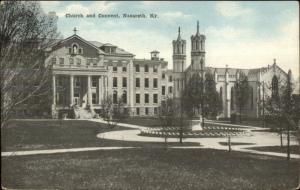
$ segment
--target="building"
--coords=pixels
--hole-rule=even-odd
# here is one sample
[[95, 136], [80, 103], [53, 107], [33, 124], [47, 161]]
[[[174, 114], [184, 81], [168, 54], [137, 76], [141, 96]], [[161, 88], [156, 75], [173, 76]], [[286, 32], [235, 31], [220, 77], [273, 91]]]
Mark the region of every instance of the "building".
[[[173, 41], [173, 66], [174, 94], [175, 98], [179, 98], [186, 82], [192, 75], [197, 74], [202, 76], [207, 72], [213, 73], [216, 84], [217, 91], [221, 97], [223, 105], [223, 109], [222, 114], [218, 117], [229, 118], [231, 113], [238, 112], [235, 100], [234, 84], [239, 78], [242, 73], [248, 77], [250, 88], [250, 97], [246, 106], [243, 107], [242, 112], [248, 117], [260, 117], [262, 113], [263, 94], [270, 95], [276, 87], [278, 91], [278, 83], [285, 83], [287, 78], [288, 74], [281, 69], [276, 63], [276, 59], [274, 59], [274, 63], [270, 66], [252, 69], [248, 69], [230, 68], [227, 66], [223, 68], [216, 68], [207, 66], [205, 59], [205, 42], [206, 38], [205, 35], [199, 33], [199, 22], [197, 22], [197, 27], [196, 34], [191, 36], [191, 64], [186, 69], [186, 41], [181, 36], [180, 29], [179, 27], [177, 39]], [[187, 75], [187, 78], [183, 77]]]
[[115, 45], [107, 43], [102, 43], [95, 41], [87, 41], [76, 34], [76, 30], [74, 28], [74, 35], [62, 40], [56, 42], [46, 50], [47, 58], [44, 63], [52, 65], [52, 117], [56, 118], [65, 113], [69, 114], [76, 107], [79, 117], [91, 117], [96, 113], [100, 113], [102, 108], [101, 103], [105, 97], [111, 96], [114, 102], [121, 98], [129, 112], [131, 116], [154, 116], [158, 114], [158, 109], [162, 100], [168, 97], [179, 98], [187, 80], [184, 76], [191, 76], [194, 74], [202, 75], [209, 71], [214, 74], [217, 90], [222, 98], [223, 106], [223, 111], [220, 117], [228, 118], [232, 113], [237, 111], [237, 107], [235, 103], [234, 90], [233, 86], [238, 79], [241, 73], [247, 75], [251, 89], [251, 94], [247, 106], [243, 107], [243, 112], [250, 117], [259, 117], [262, 113], [260, 104], [263, 100], [263, 87], [272, 86], [277, 81], [287, 79], [287, 74], [274, 61], [273, 65], [254, 69], [242, 69], [225, 67], [221, 68], [210, 67], [206, 64], [205, 57], [205, 46], [206, 36], [199, 33], [199, 22], [197, 22], [197, 27], [196, 34], [191, 36], [191, 63], [187, 68], [186, 57], [186, 40], [182, 39], [180, 28], [178, 30], [178, 34], [177, 39], [172, 41], [173, 47], [173, 70], [168, 70], [168, 63], [159, 57], [159, 51], [152, 51], [150, 55], [150, 59], [136, 59], [135, 55], [122, 49]]
[[159, 51], [151, 51], [151, 59], [135, 59], [133, 54], [126, 51], [114, 45], [107, 43], [104, 44], [96, 41], [87, 41], [76, 34], [76, 29], [74, 35], [62, 40], [56, 42], [46, 50], [47, 56], [45, 63], [52, 65], [52, 117], [56, 118], [65, 113], [69, 114], [75, 107], [81, 116], [78, 117], [90, 117], [95, 113], [100, 113], [101, 109], [101, 103], [105, 97], [111, 95], [115, 103], [120, 97], [132, 116], [148, 116], [157, 114], [161, 100], [169, 94], [166, 89], [170, 83], [164, 82], [169, 74], [167, 71], [167, 62], [159, 57]]

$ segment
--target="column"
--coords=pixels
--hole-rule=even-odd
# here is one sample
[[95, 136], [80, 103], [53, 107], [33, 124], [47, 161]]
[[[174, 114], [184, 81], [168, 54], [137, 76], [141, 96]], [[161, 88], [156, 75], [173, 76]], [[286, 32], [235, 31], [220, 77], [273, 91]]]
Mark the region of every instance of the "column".
[[87, 104], [90, 106], [92, 106], [92, 101], [91, 86], [91, 77], [89, 74], [87, 77]]
[[56, 77], [53, 73], [52, 78], [52, 96], [53, 94], [52, 100], [53, 100], [52, 104], [55, 105], [56, 105]]
[[74, 76], [72, 75], [70, 75], [70, 107], [73, 106], [73, 102], [74, 90], [74, 85], [73, 87], [74, 83]]
[[99, 76], [98, 81], [99, 79], [98, 84], [98, 101], [99, 99], [98, 103], [101, 104], [103, 95], [103, 84], [102, 80], [103, 76]]

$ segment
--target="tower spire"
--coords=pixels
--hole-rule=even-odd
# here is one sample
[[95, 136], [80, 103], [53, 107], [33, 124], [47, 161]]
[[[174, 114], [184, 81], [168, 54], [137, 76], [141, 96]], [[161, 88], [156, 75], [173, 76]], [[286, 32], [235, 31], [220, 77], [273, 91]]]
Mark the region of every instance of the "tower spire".
[[199, 21], [197, 21], [197, 35], [199, 35]]
[[178, 40], [180, 40], [181, 39], [180, 28], [179, 26], [178, 31]]

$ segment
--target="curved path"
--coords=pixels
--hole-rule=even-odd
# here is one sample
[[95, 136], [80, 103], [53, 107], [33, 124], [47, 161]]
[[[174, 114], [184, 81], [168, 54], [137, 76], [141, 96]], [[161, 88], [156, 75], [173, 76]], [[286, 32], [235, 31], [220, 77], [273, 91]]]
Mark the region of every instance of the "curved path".
[[[251, 131], [252, 136], [231, 137], [231, 142], [242, 143], [247, 143], [247, 145], [232, 145], [231, 149], [235, 151], [247, 152], [252, 153], [266, 155], [277, 156], [282, 157], [286, 157], [286, 153], [281, 153], [261, 151], [252, 150], [247, 148], [261, 147], [264, 146], [280, 146], [280, 139], [277, 133], [271, 132], [255, 132], [250, 130], [265, 130], [264, 128], [249, 126], [240, 125], [222, 124], [232, 126], [243, 127], [248, 128], [245, 130]], [[125, 127], [132, 128], [132, 130], [127, 130], [115, 131], [100, 133], [96, 136], [99, 138], [114, 140], [130, 141], [147, 142], [164, 142], [164, 138], [160, 137], [153, 137], [139, 136], [140, 130], [148, 128], [146, 127], [130, 124], [120, 123], [117, 125]], [[184, 138], [184, 142], [190, 142], [199, 143], [199, 146], [187, 147], [169, 147], [172, 148], [207, 148], [223, 150], [228, 150], [228, 146], [221, 145], [220, 142], [228, 142], [228, 137], [215, 137], [213, 138]], [[178, 142], [178, 138], [168, 138], [168, 142]], [[98, 119], [91, 119], [90, 121], [98, 122], [102, 123], [106, 123], [105, 121]], [[298, 144], [295, 138], [291, 138], [291, 145], [296, 145]], [[296, 154], [291, 154], [291, 158], [300, 158], [300, 155]], [[284, 143], [286, 143], [286, 135], [283, 136]], [[212, 121], [207, 123], [213, 123]], [[220, 124], [219, 122], [215, 124]]]

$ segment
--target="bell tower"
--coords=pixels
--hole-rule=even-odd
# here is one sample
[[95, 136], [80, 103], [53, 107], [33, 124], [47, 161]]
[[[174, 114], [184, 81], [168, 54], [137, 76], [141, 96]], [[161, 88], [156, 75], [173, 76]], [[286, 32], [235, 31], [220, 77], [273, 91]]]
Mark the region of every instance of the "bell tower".
[[184, 40], [181, 38], [180, 27], [178, 29], [178, 35], [177, 40], [173, 40], [173, 72], [184, 72], [184, 71], [186, 67], [186, 40]]
[[182, 91], [184, 87], [184, 72], [186, 68], [186, 40], [184, 40], [181, 38], [181, 34], [180, 27], [178, 29], [178, 35], [177, 40], [173, 40], [173, 81], [174, 87], [173, 94], [175, 98], [179, 98], [181, 95]]
[[194, 71], [199, 71], [204, 69], [205, 67], [205, 39], [206, 39], [205, 35], [199, 33], [199, 21], [197, 21], [197, 30], [196, 34], [191, 36], [191, 69]]

